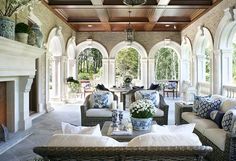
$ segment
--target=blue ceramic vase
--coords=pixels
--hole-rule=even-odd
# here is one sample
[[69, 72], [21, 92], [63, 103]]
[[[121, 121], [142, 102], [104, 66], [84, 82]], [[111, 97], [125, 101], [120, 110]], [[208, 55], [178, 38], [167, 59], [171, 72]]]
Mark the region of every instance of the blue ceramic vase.
[[35, 34], [35, 42], [36, 44], [35, 45], [40, 48], [42, 48], [43, 42], [43, 35], [41, 31], [39, 26], [36, 24], [34, 24], [31, 28], [32, 32], [36, 33]]
[[15, 40], [15, 22], [8, 17], [2, 16], [4, 17], [0, 17], [0, 36], [10, 39]]
[[152, 122], [152, 118], [135, 118], [131, 117], [131, 119], [132, 125], [134, 130], [139, 130], [137, 131], [144, 130], [149, 130], [151, 128]]

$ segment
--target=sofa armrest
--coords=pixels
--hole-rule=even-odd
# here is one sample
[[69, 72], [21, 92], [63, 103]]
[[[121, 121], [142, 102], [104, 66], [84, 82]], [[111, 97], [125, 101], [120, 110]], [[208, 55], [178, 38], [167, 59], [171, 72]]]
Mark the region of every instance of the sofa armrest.
[[167, 121], [168, 119], [168, 117], [169, 105], [167, 105], [162, 95], [160, 95], [159, 108], [164, 111], [164, 118], [165, 116]]
[[79, 106], [81, 107], [81, 122], [82, 126], [85, 121], [86, 119], [86, 112], [88, 109], [88, 107], [84, 105]]

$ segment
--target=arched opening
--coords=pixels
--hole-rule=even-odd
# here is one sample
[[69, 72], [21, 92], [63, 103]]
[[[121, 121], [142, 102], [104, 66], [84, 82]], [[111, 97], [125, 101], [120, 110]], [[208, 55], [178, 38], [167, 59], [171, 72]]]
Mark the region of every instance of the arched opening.
[[65, 98], [65, 74], [64, 69], [65, 71], [65, 65], [63, 60], [63, 56], [65, 53], [65, 45], [63, 36], [61, 31], [62, 27], [56, 27], [51, 30], [51, 31], [48, 38], [47, 45], [46, 67], [46, 93], [47, 111], [48, 111], [52, 110], [51, 103], [54, 102], [59, 102], [64, 100]]
[[[145, 49], [142, 45], [137, 42], [133, 41], [131, 44], [126, 42], [127, 41], [122, 41], [113, 47], [111, 51], [109, 63], [109, 85], [110, 87], [116, 85], [116, 59], [118, 54], [119, 56], [119, 52], [128, 49], [127, 51], [130, 50], [136, 51], [135, 53], [136, 57], [138, 52], [139, 58], [139, 62], [141, 63], [136, 63], [136, 65], [140, 64], [140, 78], [139, 80], [137, 79], [133, 82], [137, 85], [141, 85], [147, 88], [147, 66], [147, 53]], [[134, 77], [137, 77], [138, 79], [138, 75]], [[137, 56], [136, 59], [137, 61]]]
[[[179, 89], [181, 89], [181, 84], [179, 81], [179, 78], [181, 74], [180, 65], [181, 52], [181, 48], [179, 44], [169, 39], [165, 39], [165, 40], [158, 43], [153, 46], [150, 51], [149, 56], [149, 66], [148, 70], [149, 76], [149, 84], [156, 82], [164, 85], [166, 83], [167, 79], [170, 80], [170, 79], [173, 80], [173, 78], [180, 83], [178, 83], [179, 85]], [[160, 65], [164, 65], [168, 66], [169, 69], [165, 69]], [[173, 59], [174, 57], [175, 61], [170, 63], [166, 63]], [[169, 58], [169, 60], [165, 60], [165, 56]], [[162, 70], [162, 73], [157, 70]], [[163, 70], [166, 70], [166, 72], [164, 71]], [[159, 72], [159, 76], [158, 74]]]
[[170, 48], [166, 48], [164, 47], [160, 49], [156, 52], [155, 59], [155, 79], [156, 81], [165, 80], [178, 80], [179, 78], [179, 61], [177, 53], [172, 49]]
[[103, 45], [98, 42], [91, 40], [93, 39], [89, 39], [83, 42], [82, 42], [76, 46], [76, 63], [77, 65], [76, 74], [78, 77], [78, 79], [93, 79], [93, 86], [95, 86], [98, 84], [104, 84], [107, 88], [108, 84], [108, 74], [109, 76], [108, 70], [109, 66], [108, 65], [108, 53], [106, 49]]
[[213, 67], [212, 63], [213, 53], [213, 42], [211, 34], [208, 29], [202, 26], [200, 26], [194, 40], [194, 44], [193, 49], [194, 53], [196, 56], [195, 68], [195, 72], [194, 73], [196, 74], [194, 82], [194, 84], [197, 88], [198, 93], [202, 95], [207, 95], [212, 93], [212, 75]]
[[120, 86], [124, 85], [124, 78], [129, 77], [133, 78], [132, 79], [132, 83], [133, 85], [137, 85], [140, 84], [141, 78], [141, 68], [140, 59], [141, 57], [137, 50], [133, 48], [127, 47], [129, 48], [124, 48], [119, 51], [117, 55], [115, 60], [116, 62], [115, 67], [116, 65], [116, 72], [115, 76], [116, 80], [116, 86]]
[[69, 77], [73, 77], [76, 81], [77, 77], [76, 72], [76, 57], [75, 59], [76, 54], [76, 50], [75, 37], [71, 37], [68, 41], [67, 46], [67, 58], [68, 56], [67, 65], [67, 78]]

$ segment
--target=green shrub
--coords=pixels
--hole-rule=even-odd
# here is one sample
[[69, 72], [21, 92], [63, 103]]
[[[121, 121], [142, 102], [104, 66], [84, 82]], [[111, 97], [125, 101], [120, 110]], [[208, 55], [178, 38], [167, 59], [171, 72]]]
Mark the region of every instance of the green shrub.
[[93, 79], [93, 74], [91, 73], [79, 73], [78, 75], [78, 79], [81, 80], [88, 80]]
[[23, 23], [18, 23], [17, 25], [16, 23], [15, 29], [15, 33], [29, 33], [29, 26], [27, 24]]

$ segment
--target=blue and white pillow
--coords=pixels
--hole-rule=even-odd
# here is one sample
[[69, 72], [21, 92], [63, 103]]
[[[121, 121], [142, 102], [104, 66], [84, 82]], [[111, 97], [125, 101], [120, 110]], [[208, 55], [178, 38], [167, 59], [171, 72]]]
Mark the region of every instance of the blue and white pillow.
[[151, 100], [153, 104], [157, 107], [158, 107], [159, 101], [159, 93], [155, 90], [138, 90], [140, 91], [136, 91], [135, 94], [135, 100], [146, 99]]
[[200, 104], [201, 99], [210, 99], [210, 95], [206, 96], [200, 96], [194, 95], [194, 101], [193, 108], [193, 112], [196, 112], [197, 113], [199, 106], [199, 102]]
[[93, 92], [90, 96], [89, 101], [90, 107], [95, 108], [111, 108], [111, 106], [113, 99], [113, 94], [111, 92], [107, 91], [95, 91], [97, 92]]
[[222, 126], [225, 131], [227, 131], [232, 132], [233, 130], [236, 119], [236, 109], [231, 109], [227, 111], [223, 117], [222, 122]]
[[207, 118], [209, 115], [208, 116], [209, 112], [209, 111], [216, 110], [218, 110], [219, 109], [221, 104], [221, 100], [214, 100], [204, 99], [200, 99], [199, 106], [197, 112], [197, 116], [199, 116], [203, 118]]

